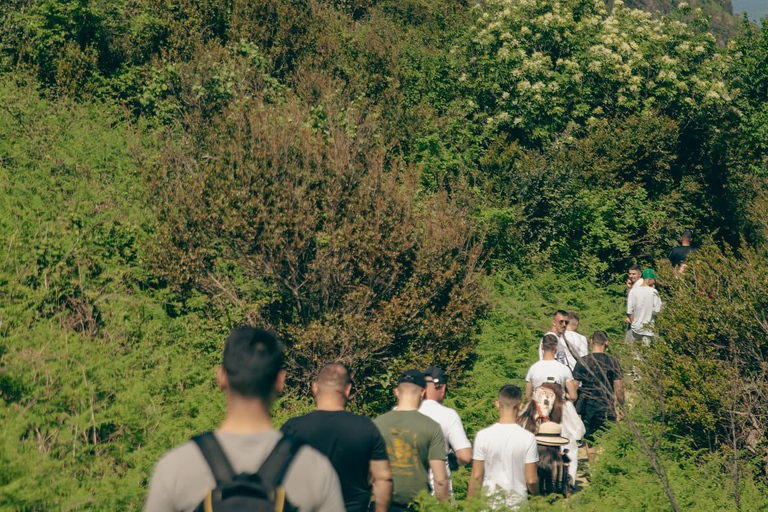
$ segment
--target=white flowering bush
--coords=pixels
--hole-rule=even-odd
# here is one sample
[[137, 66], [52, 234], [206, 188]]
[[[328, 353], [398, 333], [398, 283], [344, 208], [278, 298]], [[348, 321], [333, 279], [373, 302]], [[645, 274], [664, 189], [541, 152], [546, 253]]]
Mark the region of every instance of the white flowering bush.
[[655, 20], [648, 12], [628, 8], [618, 1], [609, 14], [602, 0], [491, 0], [475, 10], [476, 22], [467, 36], [465, 66], [459, 77], [468, 104], [490, 133], [506, 132], [526, 144], [541, 145], [554, 133], [560, 132], [571, 124], [586, 126], [593, 120], [649, 111], [666, 113], [677, 119], [693, 115], [702, 108], [728, 106], [732, 96], [721, 77], [727, 59], [716, 51], [714, 35], [698, 29], [707, 22], [699, 11], [683, 5], [671, 16]]

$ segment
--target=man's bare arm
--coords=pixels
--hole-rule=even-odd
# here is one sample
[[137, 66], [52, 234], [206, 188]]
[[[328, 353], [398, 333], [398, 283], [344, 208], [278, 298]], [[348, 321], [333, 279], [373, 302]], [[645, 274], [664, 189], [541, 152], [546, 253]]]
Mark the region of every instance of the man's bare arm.
[[619, 379], [619, 380], [613, 380], [614, 392], [617, 400], [620, 405], [624, 405], [625, 398], [623, 384], [623, 380]]
[[458, 463], [461, 467], [465, 465], [472, 461], [472, 448], [470, 447], [459, 450], [455, 451], [455, 455]]
[[473, 460], [470, 478], [468, 485], [467, 497], [473, 497], [479, 490], [481, 488], [484, 478], [484, 461], [477, 460]]
[[531, 383], [526, 381], [525, 400], [526, 404], [530, 402], [532, 396], [533, 388]]
[[392, 476], [388, 460], [372, 460], [370, 463], [370, 470], [372, 477], [373, 494], [375, 505], [375, 512], [388, 512], [390, 503], [392, 490]]
[[449, 493], [448, 478], [445, 460], [429, 460], [429, 466], [432, 471], [434, 480], [434, 487], [435, 495], [441, 502], [449, 499]]
[[579, 382], [575, 380], [571, 380], [566, 382], [566, 386], [568, 398], [570, 401], [575, 402], [578, 396], [578, 392]]
[[525, 466], [526, 483], [528, 490], [531, 495], [539, 495], [539, 483], [537, 469], [537, 463], [533, 463], [526, 463]]

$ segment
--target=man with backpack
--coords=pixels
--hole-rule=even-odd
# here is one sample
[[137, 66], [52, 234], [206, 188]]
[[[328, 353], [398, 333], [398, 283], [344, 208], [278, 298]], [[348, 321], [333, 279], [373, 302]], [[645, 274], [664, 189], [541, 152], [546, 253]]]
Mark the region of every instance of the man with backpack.
[[[345, 410], [351, 391], [352, 385], [348, 369], [338, 362], [324, 365], [312, 386], [317, 409], [309, 414], [288, 420], [282, 427], [283, 432], [303, 440], [328, 457], [339, 476], [347, 512], [368, 512], [373, 487], [374, 512], [388, 512], [392, 489], [392, 480], [386, 445], [381, 433], [370, 419]], [[369, 483], [369, 472], [372, 478], [372, 487]]]
[[270, 414], [271, 403], [284, 386], [283, 351], [276, 336], [270, 332], [246, 326], [232, 331], [225, 343], [222, 365], [218, 370], [217, 381], [226, 398], [226, 417], [216, 432], [201, 435], [175, 448], [161, 458], [155, 469], [150, 483], [145, 512], [218, 511], [247, 510], [253, 512], [293, 511], [304, 512], [337, 512], [345, 510], [338, 477], [328, 459], [312, 448], [272, 428]]
[[568, 323], [563, 337], [564, 337], [566, 347], [565, 354], [567, 365], [572, 372], [575, 367], [577, 362], [581, 357], [586, 356], [589, 352], [588, 339], [578, 332], [580, 317], [576, 312], [569, 312], [567, 316]]

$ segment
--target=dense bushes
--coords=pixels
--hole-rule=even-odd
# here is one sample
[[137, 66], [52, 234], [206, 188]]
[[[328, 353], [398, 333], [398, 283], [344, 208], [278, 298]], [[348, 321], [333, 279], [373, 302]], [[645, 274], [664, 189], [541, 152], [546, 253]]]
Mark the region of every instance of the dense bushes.
[[[5, 83], [0, 88], [0, 159], [3, 192], [0, 196], [0, 237], [4, 249], [0, 265], [0, 322], [2, 333], [0, 344], [0, 416], [2, 420], [0, 479], [0, 501], [4, 510], [39, 510], [83, 508], [98, 494], [106, 501], [99, 508], [138, 508], [142, 500], [141, 475], [152, 467], [139, 451], [175, 406], [163, 412], [157, 406], [162, 401], [181, 403], [180, 381], [194, 389], [195, 357], [177, 357], [187, 351], [170, 343], [175, 337], [183, 338], [188, 322], [168, 323], [159, 301], [148, 300], [141, 290], [146, 273], [140, 241], [146, 238], [153, 224], [142, 208], [133, 153], [141, 142], [130, 127], [120, 121], [114, 109], [61, 101], [54, 104], [39, 99], [33, 87], [15, 87]], [[135, 483], [128, 485], [119, 483], [125, 478]], [[124, 493], [112, 492], [122, 486]]]
[[768, 385], [766, 378], [766, 363], [768, 356], [768, 325], [765, 320], [766, 297], [763, 291], [767, 283], [763, 268], [768, 260], [765, 250], [744, 248], [740, 258], [714, 247], [707, 247], [698, 253], [690, 272], [682, 279], [670, 279], [669, 302], [673, 305], [659, 321], [665, 343], [657, 345], [651, 365], [658, 380], [654, 379], [665, 399], [664, 412], [671, 428], [692, 441], [699, 449], [724, 443], [753, 454], [766, 455], [758, 447], [765, 444], [765, 425], [768, 420], [768, 413], [764, 406]]
[[[0, 299], [0, 419], [0, 507], [10, 510], [139, 509], [149, 469], [162, 451], [193, 433], [215, 426], [224, 407], [211, 382], [224, 335], [231, 326], [248, 320], [273, 327], [287, 340], [293, 392], [276, 407], [277, 422], [308, 408], [306, 379], [321, 362], [341, 358], [355, 370], [355, 410], [372, 413], [391, 406], [391, 380], [405, 365], [444, 364], [456, 378], [452, 399], [472, 433], [494, 421], [490, 400], [502, 382], [520, 382], [551, 309], [563, 307], [584, 313], [583, 332], [603, 328], [620, 337], [623, 294], [610, 283], [631, 262], [651, 263], [664, 256], [682, 228], [693, 227], [709, 244], [685, 279], [669, 281], [666, 315], [659, 323], [665, 337], [648, 356], [661, 375], [647, 382], [660, 402], [638, 403], [635, 420], [657, 443], [673, 488], [685, 506], [730, 506], [730, 496], [698, 499], [696, 480], [742, 492], [744, 510], [759, 502], [764, 407], [763, 278], [765, 232], [768, 147], [766, 143], [766, 29], [747, 25], [726, 49], [718, 48], [701, 13], [684, 6], [658, 18], [614, 4], [591, 0], [484, 2], [453, 0], [297, 2], [16, 0], [0, 4]], [[606, 457], [592, 469], [593, 488], [560, 508], [664, 506], [665, 496], [625, 429], [605, 436]], [[682, 450], [674, 435], [712, 452]], [[466, 472], [455, 479], [460, 495]]]
[[[681, 226], [696, 227], [699, 234], [738, 245], [741, 234], [754, 235], [751, 220], [744, 215], [752, 185], [744, 187], [745, 171], [765, 167], [759, 103], [747, 110], [741, 97], [759, 93], [759, 82], [760, 36], [753, 31], [726, 53], [717, 49], [704, 15], [694, 7], [663, 5], [664, 17], [597, 0], [490, 2], [475, 6], [462, 2], [283, 2], [276, 0], [232, 4], [225, 1], [171, 3], [114, 1], [97, 4], [80, 0], [30, 0], [2, 6], [3, 68], [29, 68], [53, 92], [113, 98], [152, 123], [193, 125], [195, 116], [211, 119], [236, 98], [260, 94], [266, 101], [279, 102], [290, 89], [305, 111], [335, 98], [336, 104], [375, 111], [376, 125], [395, 157], [420, 166], [424, 187], [449, 190], [468, 181], [482, 201], [477, 217], [486, 226], [496, 260], [519, 267], [536, 262], [608, 277], [637, 259], [649, 262], [663, 253], [655, 248], [674, 239]], [[593, 218], [603, 225], [564, 240], [562, 232]], [[576, 155], [590, 169], [572, 169], [567, 163]], [[589, 193], [597, 176], [600, 195]]]
[[358, 374], [361, 400], [371, 403], [368, 389], [382, 384], [388, 389], [389, 378], [408, 365], [421, 365], [430, 356], [453, 370], [461, 369], [468, 359], [472, 329], [485, 304], [484, 289], [478, 275], [483, 256], [482, 241], [463, 204], [441, 192], [419, 196], [417, 170], [387, 160], [386, 149], [375, 128], [363, 115], [331, 105], [306, 112], [292, 100], [280, 106], [268, 106], [258, 98], [234, 105], [196, 134], [168, 145], [158, 171], [150, 170], [153, 200], [157, 206], [160, 237], [151, 268], [186, 295], [197, 289], [212, 297], [217, 317], [226, 313], [230, 323], [246, 320], [276, 328], [290, 344], [294, 378], [304, 383], [328, 359], [342, 360]]
[[743, 178], [740, 166], [728, 157], [732, 147], [740, 147], [736, 93], [723, 78], [731, 57], [716, 50], [712, 35], [695, 30], [701, 16], [685, 7], [662, 19], [616, 4], [609, 15], [600, 1], [559, 1], [531, 0], [518, 2], [491, 2], [474, 10], [475, 22], [461, 48], [464, 54], [456, 60], [457, 94], [476, 130], [469, 140], [476, 145], [478, 169], [470, 174], [489, 194], [488, 200], [503, 217], [492, 217], [491, 233], [504, 252], [498, 255], [509, 262], [519, 259], [521, 241], [526, 249], [524, 260], [536, 260], [537, 254], [561, 269], [576, 268], [591, 275], [606, 275], [622, 270], [633, 260], [651, 261], [663, 255], [661, 240], [673, 240], [682, 226], [697, 226], [700, 235], [711, 235], [735, 244], [750, 223], [744, 214], [749, 198], [739, 186]]

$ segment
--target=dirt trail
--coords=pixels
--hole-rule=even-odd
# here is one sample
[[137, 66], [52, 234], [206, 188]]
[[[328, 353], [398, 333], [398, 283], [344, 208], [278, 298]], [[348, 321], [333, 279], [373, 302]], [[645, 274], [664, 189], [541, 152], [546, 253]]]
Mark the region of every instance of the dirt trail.
[[578, 448], [578, 467], [577, 476], [575, 484], [575, 489], [577, 492], [582, 489], [589, 485], [589, 481], [585, 477], [583, 469], [588, 461], [586, 449], [583, 446]]

